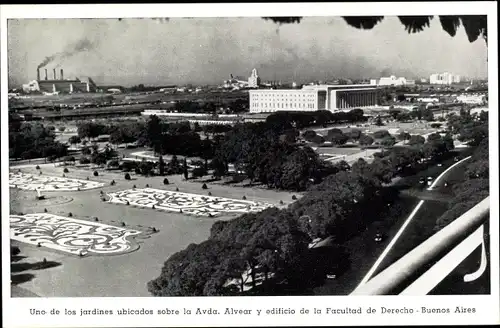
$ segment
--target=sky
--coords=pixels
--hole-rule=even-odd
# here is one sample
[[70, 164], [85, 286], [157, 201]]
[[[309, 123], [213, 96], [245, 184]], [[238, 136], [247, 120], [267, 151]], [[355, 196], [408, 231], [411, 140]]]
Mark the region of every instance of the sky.
[[90, 77], [98, 84], [131, 86], [142, 83], [146, 85], [195, 84], [220, 84], [231, 75], [248, 77], [254, 67], [264, 81], [305, 82], [313, 80], [329, 80], [337, 78], [376, 78], [393, 75], [409, 78], [428, 78], [431, 73], [446, 72], [476, 78], [487, 78], [487, 45], [481, 38], [470, 44], [462, 26], [453, 38], [442, 29], [436, 16], [432, 21], [430, 27], [419, 33], [409, 34], [396, 17], [387, 17], [371, 30], [359, 30], [350, 26], [340, 17], [304, 17], [300, 24], [278, 24], [255, 17], [238, 18], [200, 18], [190, 19], [176, 18], [165, 21], [146, 19], [22, 19], [8, 20], [8, 59], [9, 85], [14, 86], [36, 79], [36, 69], [41, 63], [49, 62], [40, 70], [43, 79], [45, 67], [52, 78], [52, 68], [63, 68], [65, 77]]

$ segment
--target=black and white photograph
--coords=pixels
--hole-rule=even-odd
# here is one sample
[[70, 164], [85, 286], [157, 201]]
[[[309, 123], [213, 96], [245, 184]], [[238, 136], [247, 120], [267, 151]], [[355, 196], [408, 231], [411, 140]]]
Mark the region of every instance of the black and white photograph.
[[[184, 297], [218, 297], [227, 305], [202, 311], [193, 304], [193, 314], [236, 315], [253, 315], [252, 310], [231, 307], [232, 301], [251, 299], [254, 306], [271, 295], [293, 298], [319, 296], [373, 296], [371, 306], [377, 308], [378, 296], [498, 296], [498, 209], [490, 217], [490, 206], [499, 206], [489, 190], [498, 187], [497, 81], [492, 81], [491, 43], [497, 49], [496, 31], [491, 31], [491, 14], [456, 14], [450, 2], [434, 14], [410, 15], [408, 10], [392, 14], [349, 14], [279, 15], [260, 4], [262, 14], [189, 13], [189, 6], [178, 16], [158, 9], [157, 16], [114, 13], [112, 4], [104, 17], [78, 17], [78, 12], [35, 17], [2, 16], [2, 107], [2, 229], [2, 244], [10, 248], [9, 270], [4, 271], [3, 288], [13, 300], [109, 298], [151, 298], [169, 314]], [[475, 313], [479, 309], [436, 303], [427, 307], [400, 305], [401, 313], [442, 315], [448, 313]], [[358, 306], [348, 307], [337, 299], [311, 311], [318, 315], [356, 315]], [[129, 304], [112, 312], [121, 317], [150, 314], [138, 305]], [[75, 311], [74, 317], [110, 314], [89, 304]], [[273, 316], [298, 315], [299, 309], [275, 304]], [[50, 311], [29, 308], [27, 314], [43, 316]], [[166, 310], [158, 297], [170, 299]]]

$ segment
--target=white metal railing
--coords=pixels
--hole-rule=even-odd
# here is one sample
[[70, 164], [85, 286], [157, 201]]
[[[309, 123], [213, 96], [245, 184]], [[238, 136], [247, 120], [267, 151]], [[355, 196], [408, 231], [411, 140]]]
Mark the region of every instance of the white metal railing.
[[[400, 286], [404, 285], [421, 270], [431, 264], [433, 265], [398, 294], [405, 295], [426, 295], [478, 247], [482, 245], [481, 264], [477, 271], [464, 276], [464, 282], [472, 281], [480, 277], [486, 270], [487, 262], [483, 236], [484, 232], [484, 225], [487, 221], [489, 212], [489, 196], [474, 207], [442, 229], [373, 278], [356, 288], [350, 295], [383, 295], [392, 294]], [[442, 254], [450, 248], [453, 248], [443, 256]]]

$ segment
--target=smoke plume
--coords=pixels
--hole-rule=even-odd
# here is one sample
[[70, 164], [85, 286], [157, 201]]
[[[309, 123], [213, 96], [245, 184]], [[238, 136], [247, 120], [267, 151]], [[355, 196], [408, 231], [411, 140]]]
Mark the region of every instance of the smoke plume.
[[46, 57], [38, 66], [38, 69], [42, 68], [55, 61], [57, 61], [60, 63], [55, 67], [57, 68], [59, 67], [61, 62], [79, 53], [86, 51], [93, 51], [97, 45], [97, 41], [92, 41], [86, 38], [85, 38], [73, 43], [68, 45], [65, 50]]

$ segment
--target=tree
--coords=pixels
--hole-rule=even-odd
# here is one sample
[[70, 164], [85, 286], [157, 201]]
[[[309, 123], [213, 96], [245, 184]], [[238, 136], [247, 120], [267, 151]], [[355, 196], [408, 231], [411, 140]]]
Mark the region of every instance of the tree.
[[215, 157], [211, 162], [211, 166], [213, 169], [213, 175], [215, 178], [219, 178], [223, 176], [227, 173], [227, 166], [223, 160], [219, 157]]
[[409, 145], [423, 145], [425, 142], [425, 138], [423, 136], [417, 135], [411, 135], [411, 136], [408, 142]]
[[202, 177], [207, 174], [207, 172], [203, 166], [201, 167], [197, 167], [192, 170], [192, 174], [194, 178], [197, 178]]
[[343, 145], [349, 140], [349, 137], [346, 135], [342, 133], [343, 134], [336, 134], [331, 136], [330, 139], [330, 140], [333, 144], [338, 146]]
[[183, 165], [183, 173], [185, 180], [188, 180], [188, 169], [187, 162], [186, 158], [184, 158]]
[[352, 129], [350, 132], [346, 133], [347, 137], [352, 140], [355, 141], [359, 140], [362, 134], [361, 130], [357, 129]]
[[[450, 36], [454, 37], [462, 24], [469, 41], [474, 43], [480, 35], [487, 43], [487, 22], [486, 15], [467, 15], [463, 16], [438, 16], [441, 26]], [[409, 33], [417, 33], [421, 32], [426, 28], [430, 26], [430, 21], [434, 16], [398, 16], [401, 23]], [[360, 29], [372, 29], [385, 18], [383, 16], [348, 16], [342, 18], [351, 26]], [[263, 17], [263, 19], [270, 20], [279, 24], [287, 24], [300, 23], [303, 17]]]
[[337, 135], [343, 135], [343, 134], [342, 130], [337, 128], [333, 128], [333, 129], [328, 130], [327, 135], [328, 138], [330, 138]]
[[383, 139], [389, 137], [390, 137], [390, 133], [386, 130], [379, 130], [373, 133], [373, 138], [378, 139]]
[[193, 128], [194, 132], [199, 132], [203, 131], [203, 130], [197, 121], [196, 123], [195, 121]]
[[313, 141], [313, 138], [317, 136], [316, 132], [312, 130], [308, 130], [303, 133], [303, 138], [308, 141]]
[[441, 135], [438, 133], [433, 133], [429, 135], [428, 134], [427, 141], [428, 142], [434, 142], [441, 141], [442, 139]]
[[381, 144], [382, 146], [387, 147], [392, 147], [396, 142], [395, 138], [391, 136], [390, 136], [382, 139]]
[[210, 239], [198, 244], [191, 244], [184, 250], [174, 254], [165, 263], [159, 277], [148, 282], [147, 287], [149, 292], [154, 296], [201, 296], [205, 295], [205, 286], [212, 278], [218, 270], [230, 249], [224, 242], [217, 240]]
[[165, 174], [165, 167], [166, 165], [164, 161], [162, 155], [161, 157], [160, 155], [158, 164], [159, 168], [159, 175], [162, 176]]
[[410, 113], [406, 112], [401, 112], [396, 116], [396, 120], [400, 122], [406, 122], [410, 120], [411, 120], [412, 117]]
[[153, 175], [154, 163], [149, 161], [143, 160], [139, 165], [139, 169], [141, 174], [146, 176]]
[[279, 187], [286, 190], [291, 190], [300, 191], [305, 190], [308, 186], [312, 184], [311, 177], [313, 177], [317, 174], [318, 168], [318, 156], [310, 147], [297, 149], [287, 157], [285, 162], [281, 166], [281, 173], [279, 181]]
[[378, 126], [383, 126], [384, 124], [380, 116], [379, 115], [376, 119], [374, 124]]
[[148, 120], [146, 124], [146, 141], [149, 146], [154, 148], [156, 153], [157, 149], [160, 153], [161, 151], [161, 142], [162, 128], [160, 120], [156, 115], [151, 115]]
[[322, 144], [323, 142], [324, 144], [325, 139], [321, 136], [320, 135], [316, 135], [310, 140], [314, 143], [318, 145]]
[[433, 121], [434, 119], [434, 115], [432, 110], [428, 108], [424, 108], [422, 112], [422, 118], [427, 121]]
[[407, 142], [406, 141], [410, 140], [411, 136], [411, 134], [407, 132], [403, 131], [398, 135], [398, 139], [402, 141], [403, 141]]
[[373, 144], [374, 140], [373, 138], [367, 135], [363, 134], [359, 139], [359, 144], [362, 146], [367, 146]]
[[80, 143], [81, 141], [80, 137], [76, 136], [71, 136], [68, 141], [69, 143], [73, 145], [76, 144]]
[[[401, 114], [401, 110], [399, 109], [391, 109], [390, 108], [389, 113], [393, 118], [393, 119], [397, 119], [397, 117]], [[403, 95], [403, 100], [399, 100], [399, 95], [398, 97], [398, 101], [402, 101], [404, 100], [404, 96]]]

